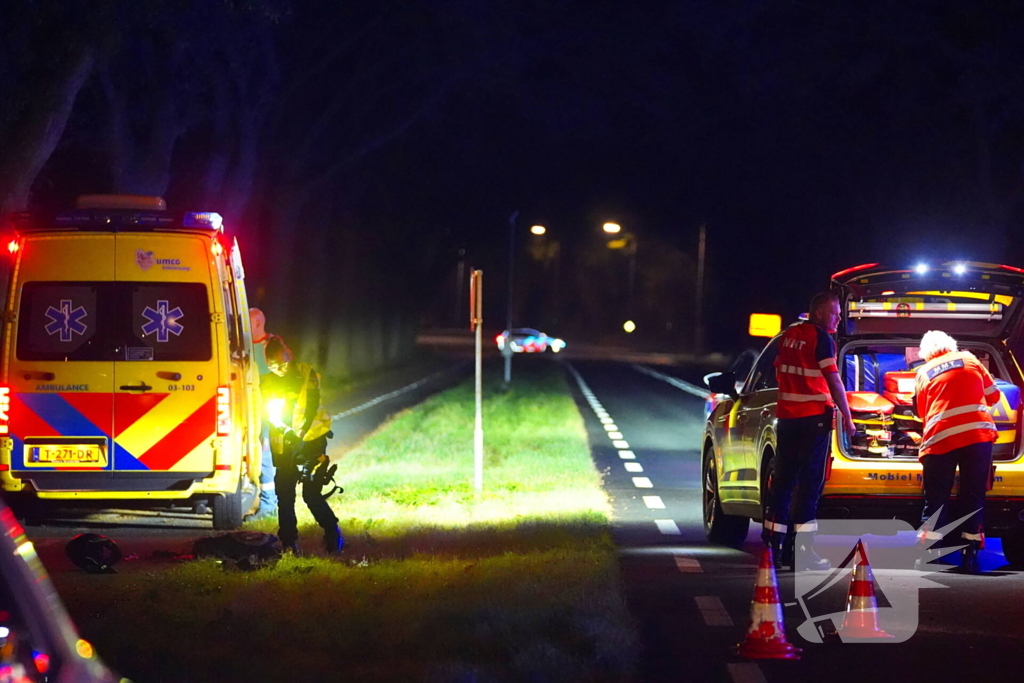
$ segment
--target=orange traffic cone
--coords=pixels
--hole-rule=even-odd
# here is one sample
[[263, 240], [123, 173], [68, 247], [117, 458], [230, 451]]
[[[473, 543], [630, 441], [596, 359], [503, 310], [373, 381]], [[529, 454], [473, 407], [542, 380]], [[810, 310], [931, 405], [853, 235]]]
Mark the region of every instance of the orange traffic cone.
[[853, 575], [848, 594], [847, 608], [842, 627], [838, 632], [844, 642], [865, 639], [885, 639], [894, 637], [878, 627], [878, 609], [872, 570], [862, 541], [858, 541], [855, 551]]
[[745, 640], [737, 646], [739, 655], [753, 659], [799, 659], [801, 650], [791, 644], [786, 640], [781, 603], [779, 599], [778, 588], [771, 547], [765, 546], [761, 555], [751, 607], [751, 624], [747, 632]]

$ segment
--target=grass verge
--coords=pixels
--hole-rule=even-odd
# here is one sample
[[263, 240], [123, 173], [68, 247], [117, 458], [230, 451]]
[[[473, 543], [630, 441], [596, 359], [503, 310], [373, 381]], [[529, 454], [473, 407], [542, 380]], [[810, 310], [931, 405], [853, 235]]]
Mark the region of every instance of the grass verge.
[[[215, 561], [192, 562], [116, 575], [62, 574], [53, 578], [81, 630], [116, 669], [139, 681], [363, 680], [384, 681], [629, 681], [633, 676], [638, 639], [625, 605], [608, 524], [608, 503], [589, 455], [584, 428], [558, 365], [545, 362], [520, 362], [511, 391], [501, 391], [499, 377], [488, 375], [485, 387], [485, 493], [476, 496], [472, 488], [473, 386], [467, 382], [400, 414], [347, 455], [339, 468], [347, 493], [331, 499], [348, 541], [340, 560], [315, 555], [319, 532], [301, 503], [299, 513], [305, 555], [283, 558], [275, 567], [246, 573], [224, 571]], [[273, 531], [273, 524], [251, 527]]]

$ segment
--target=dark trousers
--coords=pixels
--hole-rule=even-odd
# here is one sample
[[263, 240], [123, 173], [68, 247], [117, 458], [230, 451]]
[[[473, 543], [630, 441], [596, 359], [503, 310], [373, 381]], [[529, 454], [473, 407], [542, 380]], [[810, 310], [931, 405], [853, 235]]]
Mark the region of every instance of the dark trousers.
[[[293, 546], [298, 540], [297, 520], [295, 510], [296, 498], [296, 488], [302, 474], [296, 466], [278, 466], [275, 478], [275, 482], [278, 500], [279, 537], [283, 546]], [[337, 527], [338, 519], [322, 494], [322, 487], [317, 486], [307, 479], [302, 479], [302, 499], [323, 531], [330, 531]]]
[[973, 444], [941, 454], [929, 454], [922, 457], [924, 494], [923, 522], [939, 511], [939, 519], [933, 530], [938, 531], [948, 523], [952, 515], [949, 510], [949, 502], [957, 468], [960, 472], [957, 517], [972, 513], [961, 527], [962, 533], [975, 535], [984, 533], [984, 508], [987, 486], [992, 463], [992, 442]]
[[809, 417], [777, 420], [777, 450], [770, 502], [765, 527], [766, 533], [793, 534], [798, 530], [789, 525], [802, 525], [816, 519], [819, 499], [823, 488], [831, 434], [832, 415], [829, 411], [822, 415]]

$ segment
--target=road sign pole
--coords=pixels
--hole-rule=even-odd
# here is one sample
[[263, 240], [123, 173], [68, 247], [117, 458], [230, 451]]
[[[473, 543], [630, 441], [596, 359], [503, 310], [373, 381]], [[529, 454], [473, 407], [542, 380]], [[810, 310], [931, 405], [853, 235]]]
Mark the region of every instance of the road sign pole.
[[481, 270], [473, 270], [470, 285], [471, 322], [475, 331], [475, 417], [474, 440], [474, 487], [477, 494], [483, 491], [483, 443], [482, 400], [482, 282], [483, 274]]

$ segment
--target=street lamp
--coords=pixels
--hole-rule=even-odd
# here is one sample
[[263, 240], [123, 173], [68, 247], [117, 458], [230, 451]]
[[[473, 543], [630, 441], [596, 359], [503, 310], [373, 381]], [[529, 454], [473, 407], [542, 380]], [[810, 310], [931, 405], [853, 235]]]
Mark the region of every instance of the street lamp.
[[[628, 232], [622, 233], [622, 228], [618, 223], [608, 222], [603, 224], [602, 228], [605, 233], [612, 235], [622, 234], [621, 238], [609, 241], [606, 246], [611, 249], [624, 249], [629, 259], [628, 284], [628, 305], [627, 313], [630, 319], [626, 321], [631, 323], [634, 312], [634, 295], [636, 272], [636, 263], [638, 239], [635, 234]], [[632, 332], [634, 328], [625, 331]]]
[[534, 225], [530, 228], [530, 232], [535, 235], [544, 235], [546, 232], [546, 228], [541, 225]]

